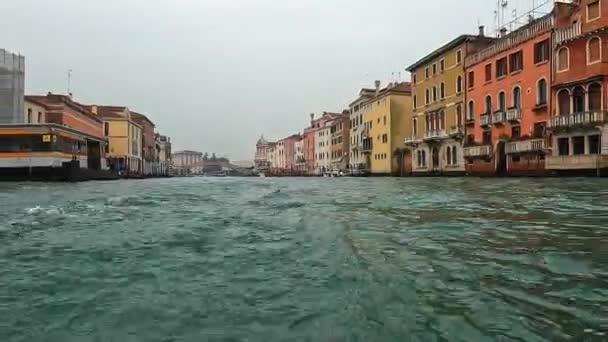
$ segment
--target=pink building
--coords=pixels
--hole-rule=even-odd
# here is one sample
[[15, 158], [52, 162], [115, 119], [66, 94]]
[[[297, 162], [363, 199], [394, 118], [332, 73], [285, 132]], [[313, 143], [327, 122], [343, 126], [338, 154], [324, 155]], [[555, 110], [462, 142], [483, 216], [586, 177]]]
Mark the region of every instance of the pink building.
[[280, 154], [279, 158], [280, 162], [280, 167], [285, 170], [296, 170], [296, 142], [302, 140], [302, 136], [299, 134], [295, 134], [283, 139], [278, 141], [279, 150]]

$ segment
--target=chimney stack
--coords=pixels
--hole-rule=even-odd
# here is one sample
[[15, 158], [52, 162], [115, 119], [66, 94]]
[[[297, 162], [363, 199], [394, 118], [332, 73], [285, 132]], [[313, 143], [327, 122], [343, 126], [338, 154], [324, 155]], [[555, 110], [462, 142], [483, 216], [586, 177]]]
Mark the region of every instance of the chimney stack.
[[380, 90], [381, 82], [380, 80], [376, 80], [375, 83], [376, 94], [377, 96]]
[[480, 37], [484, 37], [485, 35], [485, 27], [482, 25], [481, 25], [478, 27], [479, 31], [479, 35]]
[[504, 27], [502, 28], [501, 28], [499, 32], [500, 32], [500, 36], [498, 37], [502, 38], [506, 36], [507, 34], [507, 29], [508, 28]]
[[311, 123], [311, 125], [314, 120], [315, 113], [314, 115], [314, 113], [310, 113], [310, 117]]

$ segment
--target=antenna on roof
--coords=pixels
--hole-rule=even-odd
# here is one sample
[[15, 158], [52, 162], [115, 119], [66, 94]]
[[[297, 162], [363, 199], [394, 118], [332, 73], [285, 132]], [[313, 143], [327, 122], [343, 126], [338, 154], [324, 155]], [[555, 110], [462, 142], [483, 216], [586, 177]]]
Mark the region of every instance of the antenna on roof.
[[67, 73], [67, 93], [70, 98], [72, 98], [71, 85], [71, 81], [73, 69], [69, 69]]

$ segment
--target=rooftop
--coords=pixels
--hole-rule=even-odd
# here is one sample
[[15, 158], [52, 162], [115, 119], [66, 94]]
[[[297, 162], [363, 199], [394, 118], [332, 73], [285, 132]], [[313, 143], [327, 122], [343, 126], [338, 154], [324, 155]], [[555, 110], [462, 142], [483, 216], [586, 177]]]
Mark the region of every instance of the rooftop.
[[445, 44], [424, 57], [413, 64], [406, 68], [406, 70], [411, 72], [421, 66], [430, 62], [448, 51], [457, 47], [466, 42], [471, 41], [480, 40], [484, 40], [491, 41], [496, 39], [494, 38], [481, 35], [476, 35], [464, 34], [457, 37], [451, 41]]

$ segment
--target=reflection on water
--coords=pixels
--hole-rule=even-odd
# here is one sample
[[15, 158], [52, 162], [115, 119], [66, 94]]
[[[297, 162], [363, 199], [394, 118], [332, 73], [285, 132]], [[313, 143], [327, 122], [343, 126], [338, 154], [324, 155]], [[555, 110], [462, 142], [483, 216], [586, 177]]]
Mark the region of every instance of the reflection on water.
[[0, 183], [0, 286], [0, 340], [5, 341], [202, 341], [500, 341], [608, 341], [608, 181], [596, 179], [209, 179], [198, 178], [70, 184]]

